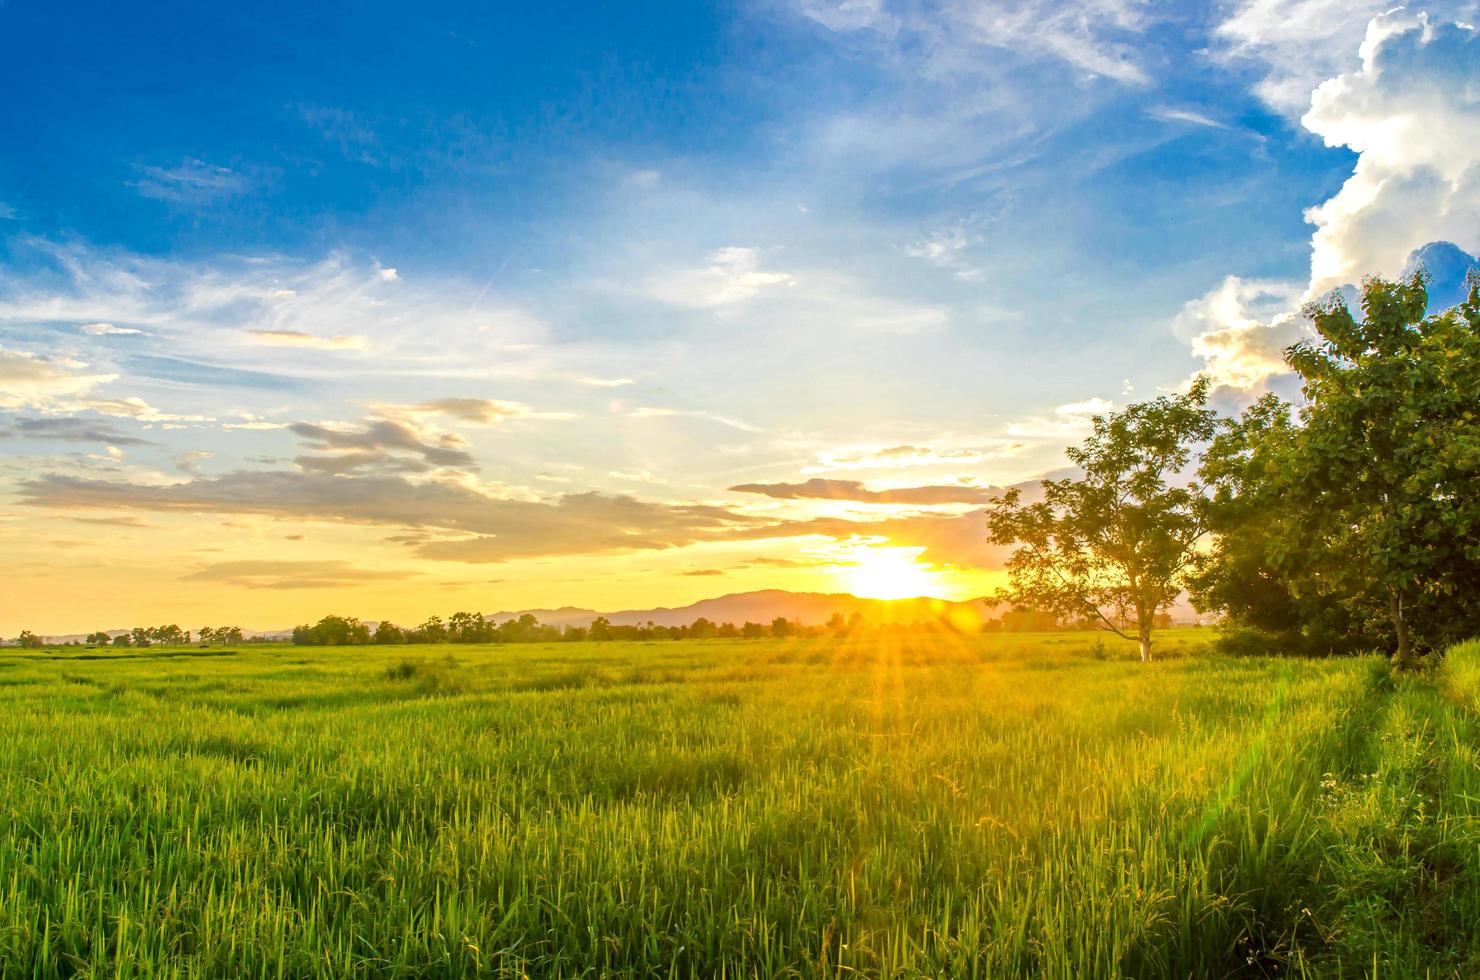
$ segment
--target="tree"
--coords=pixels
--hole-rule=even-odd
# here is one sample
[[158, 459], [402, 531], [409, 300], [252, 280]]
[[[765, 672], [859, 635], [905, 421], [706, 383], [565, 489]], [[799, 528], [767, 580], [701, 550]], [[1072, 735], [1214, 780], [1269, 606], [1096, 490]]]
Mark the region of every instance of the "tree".
[[16, 642], [19, 647], [29, 649], [37, 649], [43, 647], [44, 643], [42, 639], [29, 630], [22, 630], [18, 636]]
[[405, 632], [401, 629], [388, 621], [382, 620], [377, 625], [373, 638], [375, 644], [382, 645], [402, 644], [406, 642]]
[[1442, 313], [1427, 316], [1428, 291], [1422, 272], [1396, 283], [1372, 278], [1363, 284], [1360, 320], [1334, 295], [1305, 309], [1317, 338], [1288, 349], [1286, 359], [1301, 381], [1305, 404], [1294, 421], [1287, 407], [1266, 398], [1219, 436], [1203, 465], [1215, 489], [1210, 512], [1218, 544], [1198, 579], [1199, 600], [1228, 612], [1235, 621], [1276, 628], [1300, 621], [1317, 624], [1323, 633], [1387, 645], [1397, 668], [1415, 667], [1421, 654], [1480, 629], [1480, 432], [1480, 279], [1472, 275], [1467, 300]]
[[89, 646], [108, 645], [111, 643], [111, 636], [105, 631], [97, 631], [87, 635], [86, 642]]
[[1071, 619], [1091, 619], [1117, 635], [1138, 641], [1142, 661], [1150, 661], [1156, 614], [1170, 606], [1184, 586], [1204, 524], [1202, 487], [1184, 473], [1196, 445], [1213, 437], [1216, 415], [1205, 406], [1209, 383], [1201, 378], [1184, 394], [1131, 405], [1121, 412], [1094, 416], [1091, 436], [1066, 454], [1083, 474], [1079, 479], [1043, 480], [1043, 500], [1023, 505], [1019, 489], [1009, 491], [989, 518], [988, 536], [995, 545], [1020, 545], [1009, 560], [1010, 587], [996, 596], [1001, 601]]
[[447, 628], [440, 617], [433, 615], [416, 629], [417, 637], [417, 642], [430, 643], [438, 643], [447, 642], [448, 638]]
[[132, 645], [138, 647], [148, 647], [152, 645], [151, 632], [150, 628], [140, 627], [134, 627], [131, 631], [132, 641]]
[[112, 639], [112, 646], [123, 648], [131, 647], [133, 643], [130, 633], [120, 633]]
[[300, 645], [364, 645], [370, 642], [369, 627], [354, 617], [343, 617], [330, 615], [323, 618], [313, 626], [303, 625], [296, 627], [292, 633], [292, 643]]
[[605, 641], [611, 639], [611, 625], [609, 621], [606, 617], [598, 617], [590, 624], [589, 633], [589, 638], [593, 641]]
[[749, 639], [760, 638], [766, 636], [766, 628], [763, 624], [747, 621], [743, 625], [741, 629], [742, 637]]
[[792, 623], [784, 617], [777, 616], [772, 622], [770, 628], [770, 635], [779, 638], [792, 636], [794, 628]]

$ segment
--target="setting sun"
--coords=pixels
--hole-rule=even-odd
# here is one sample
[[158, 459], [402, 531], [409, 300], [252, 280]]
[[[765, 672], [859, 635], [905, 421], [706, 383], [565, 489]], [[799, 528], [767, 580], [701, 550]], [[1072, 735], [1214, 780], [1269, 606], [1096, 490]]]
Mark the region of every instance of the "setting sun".
[[934, 595], [941, 589], [938, 577], [929, 567], [918, 563], [916, 559], [921, 548], [890, 548], [866, 547], [857, 550], [850, 555], [857, 565], [846, 568], [844, 579], [848, 590], [859, 597], [881, 599], [898, 599]]

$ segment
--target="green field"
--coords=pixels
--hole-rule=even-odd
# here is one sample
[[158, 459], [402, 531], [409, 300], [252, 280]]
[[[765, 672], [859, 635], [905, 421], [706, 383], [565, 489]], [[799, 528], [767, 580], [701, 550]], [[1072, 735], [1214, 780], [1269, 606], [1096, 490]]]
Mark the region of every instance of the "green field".
[[1205, 652], [1206, 631], [1167, 632], [1149, 668], [1084, 634], [911, 639], [715, 641], [482, 646], [0, 651], [0, 976], [38, 976], [1129, 976], [1480, 976], [1480, 643], [1456, 649], [1436, 676], [1393, 683], [1380, 660], [1230, 660]]

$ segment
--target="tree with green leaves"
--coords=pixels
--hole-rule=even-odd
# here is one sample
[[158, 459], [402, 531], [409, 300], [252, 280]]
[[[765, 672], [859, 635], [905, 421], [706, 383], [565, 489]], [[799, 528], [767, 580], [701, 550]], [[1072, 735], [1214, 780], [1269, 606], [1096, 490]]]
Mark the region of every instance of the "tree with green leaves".
[[22, 630], [16, 640], [17, 645], [22, 648], [31, 649], [38, 649], [44, 646], [44, 641], [30, 630]]
[[1184, 587], [1204, 527], [1202, 486], [1185, 472], [1196, 447], [1213, 436], [1216, 416], [1206, 405], [1208, 382], [1201, 378], [1184, 394], [1162, 397], [1092, 418], [1092, 435], [1067, 454], [1082, 476], [1042, 482], [1043, 499], [1025, 505], [1017, 488], [1007, 493], [989, 516], [988, 537], [994, 545], [1017, 546], [1007, 565], [1011, 584], [996, 597], [1017, 607], [1040, 610], [1070, 620], [1089, 620], [1122, 637], [1138, 643], [1142, 661], [1150, 661], [1157, 614], [1169, 607]]
[[1480, 279], [1472, 276], [1468, 298], [1454, 308], [1429, 316], [1423, 273], [1399, 281], [1369, 280], [1363, 284], [1360, 321], [1337, 295], [1306, 308], [1316, 338], [1288, 349], [1287, 362], [1301, 380], [1305, 403], [1296, 414], [1269, 396], [1221, 432], [1203, 461], [1202, 476], [1213, 488], [1209, 513], [1217, 544], [1194, 582], [1198, 604], [1225, 610], [1235, 622], [1333, 647], [1370, 643], [1389, 647], [1396, 667], [1413, 668], [1423, 653], [1480, 630], [1480, 310]]

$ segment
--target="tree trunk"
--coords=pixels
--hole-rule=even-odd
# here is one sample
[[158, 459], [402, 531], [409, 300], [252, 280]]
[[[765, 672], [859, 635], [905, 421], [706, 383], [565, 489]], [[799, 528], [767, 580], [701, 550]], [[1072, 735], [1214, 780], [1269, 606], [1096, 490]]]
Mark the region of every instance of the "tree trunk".
[[1141, 659], [1143, 663], [1151, 662], [1151, 639], [1150, 632], [1142, 627], [1139, 633], [1139, 640]]
[[1392, 661], [1394, 666], [1403, 670], [1410, 670], [1417, 667], [1417, 658], [1413, 649], [1400, 596], [1396, 591], [1389, 591], [1389, 611], [1396, 633], [1398, 647]]

